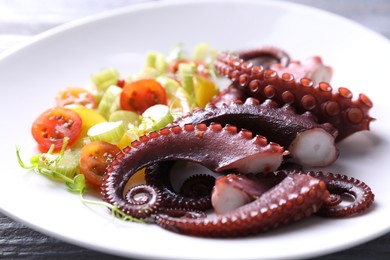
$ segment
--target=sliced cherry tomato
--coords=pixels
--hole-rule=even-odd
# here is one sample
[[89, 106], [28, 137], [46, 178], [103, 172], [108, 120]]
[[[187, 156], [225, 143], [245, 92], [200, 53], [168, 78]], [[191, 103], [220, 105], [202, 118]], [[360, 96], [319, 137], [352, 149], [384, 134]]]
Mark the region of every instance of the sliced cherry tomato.
[[78, 114], [82, 120], [82, 132], [80, 136], [80, 137], [84, 137], [87, 136], [87, 133], [90, 128], [95, 125], [99, 123], [107, 121], [102, 115], [97, 112], [97, 110], [88, 108], [84, 106], [80, 105], [76, 105], [74, 106], [69, 106], [68, 108]]
[[167, 72], [173, 74], [177, 73], [179, 69], [179, 65], [182, 63], [188, 63], [191, 61], [187, 59], [183, 59], [179, 60], [178, 59], [176, 60], [171, 61], [168, 65]]
[[160, 83], [153, 79], [142, 79], [140, 80], [131, 82], [125, 85], [121, 94], [120, 101], [121, 108], [125, 110], [129, 110], [141, 114], [148, 108], [156, 104], [162, 104], [167, 105], [167, 95], [165, 90]]
[[55, 98], [57, 107], [58, 106], [63, 107], [71, 104], [82, 105], [88, 108], [96, 108], [96, 101], [94, 96], [87, 90], [83, 88], [77, 87], [69, 87], [60, 91]]
[[125, 86], [126, 82], [126, 80], [122, 78], [118, 79], [118, 80], [116, 85], [120, 87], [121, 88], [123, 88]]
[[115, 145], [102, 141], [95, 141], [90, 143], [89, 143], [82, 148], [80, 155], [80, 173], [85, 175], [87, 183], [95, 188], [99, 189], [102, 183], [102, 177], [106, 170], [108, 166], [119, 152], [122, 151]]
[[64, 138], [67, 137], [69, 138], [68, 147], [72, 145], [78, 138], [82, 130], [82, 121], [79, 115], [75, 112], [69, 109], [64, 108], [60, 107], [56, 107], [47, 110], [40, 115], [33, 123], [32, 128], [32, 133], [33, 137], [36, 141], [38, 143], [38, 147], [41, 152], [47, 152], [52, 144], [54, 144], [54, 151], [59, 151], [62, 147]]

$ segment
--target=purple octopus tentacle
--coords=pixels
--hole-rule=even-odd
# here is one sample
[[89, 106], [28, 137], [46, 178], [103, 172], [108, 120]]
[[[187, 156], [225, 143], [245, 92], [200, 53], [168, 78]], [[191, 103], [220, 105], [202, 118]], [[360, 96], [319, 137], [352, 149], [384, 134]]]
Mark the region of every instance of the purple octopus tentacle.
[[153, 185], [157, 187], [161, 190], [162, 196], [164, 199], [164, 207], [171, 208], [177, 208], [191, 210], [198, 210], [203, 211], [211, 209], [211, 203], [210, 196], [212, 188], [214, 185], [214, 177], [211, 185], [210, 183], [204, 183], [206, 190], [207, 188], [209, 192], [203, 191], [204, 194], [197, 194], [197, 196], [184, 196], [189, 194], [187, 193], [183, 194], [181, 193], [175, 192], [169, 182], [169, 165], [166, 163], [161, 163], [152, 165], [146, 168], [145, 175], [145, 179], [147, 184]]
[[280, 183], [270, 190], [265, 193], [258, 199], [235, 210], [225, 214], [195, 219], [172, 217], [166, 214], [157, 214], [155, 218], [155, 222], [162, 227], [166, 229], [177, 233], [205, 237], [235, 237], [252, 235], [272, 229], [284, 224], [296, 221], [311, 215], [317, 211], [329, 197], [329, 193], [324, 182], [308, 175], [293, 175], [287, 177]]
[[197, 109], [194, 112], [176, 120], [174, 123], [179, 125], [205, 123], [205, 124], [218, 123], [224, 125], [229, 124], [238, 126], [242, 129], [246, 129], [256, 134], [268, 136], [269, 140], [285, 147], [289, 152], [296, 163], [306, 166], [326, 166], [334, 162], [338, 156], [338, 150], [335, 144], [335, 138], [337, 135], [337, 131], [333, 126], [328, 123], [322, 124], [317, 123], [314, 116], [308, 112], [301, 115], [296, 114], [292, 106], [286, 105], [281, 108], [277, 107], [275, 102], [268, 100], [260, 104], [258, 100], [253, 98], [249, 98], [243, 103], [236, 101], [228, 105], [217, 107], [211, 104], [207, 105], [205, 109]]
[[249, 62], [244, 61], [236, 56], [226, 53], [221, 53], [214, 64], [218, 72], [232, 80], [235, 85], [243, 90], [248, 95], [256, 98], [263, 102], [266, 99], [272, 99], [280, 106], [287, 104], [292, 105], [298, 113], [311, 112], [317, 117], [320, 123], [328, 122], [338, 129], [339, 134], [336, 141], [340, 141], [352, 134], [359, 131], [365, 130], [369, 130], [369, 123], [375, 119], [369, 116], [369, 111], [373, 105], [372, 101], [364, 94], [360, 94], [357, 99], [352, 99], [352, 93], [348, 88], [340, 87], [335, 93], [329, 83], [321, 82], [316, 86], [310, 78], [302, 78], [298, 83], [295, 79], [293, 74], [287, 73], [280, 75], [275, 71], [265, 69], [261, 66], [254, 66]]
[[[166, 127], [157, 132], [152, 132], [148, 135], [142, 136], [129, 147], [125, 148], [122, 153], [118, 154], [103, 177], [103, 182], [101, 190], [103, 200], [114, 205], [127, 214], [137, 217], [138, 209], [134, 209], [133, 205], [126, 200], [123, 196], [125, 186], [131, 176], [141, 169], [156, 163], [165, 161], [180, 160], [196, 162], [214, 171], [218, 172], [235, 169], [241, 172], [264, 172], [277, 170], [283, 160], [284, 148], [274, 143], [268, 143], [264, 137], [258, 136], [254, 137], [250, 131], [243, 131], [238, 132], [236, 127], [230, 126], [223, 127], [218, 124], [214, 124], [207, 126], [204, 124], [197, 125], [191, 125]], [[219, 150], [214, 149], [219, 146]], [[230, 142], [226, 142], [227, 138]]]
[[[315, 172], [310, 171], [308, 174], [316, 178], [318, 178], [326, 182], [329, 192], [336, 195], [335, 199], [332, 203], [326, 204], [321, 208], [317, 214], [326, 217], [346, 217], [354, 215], [361, 213], [365, 211], [371, 206], [374, 201], [374, 195], [370, 187], [365, 183], [355, 178], [344, 175], [331, 173]], [[338, 198], [340, 195], [341, 197], [344, 195], [348, 196], [354, 200], [345, 206], [340, 203], [344, 200]]]
[[236, 51], [238, 56], [245, 61], [249, 61], [255, 65], [260, 65], [266, 68], [270, 68], [274, 64], [279, 64], [284, 67], [287, 67], [289, 64], [291, 59], [289, 54], [283, 49], [271, 46], [265, 46], [259, 48], [240, 50]]

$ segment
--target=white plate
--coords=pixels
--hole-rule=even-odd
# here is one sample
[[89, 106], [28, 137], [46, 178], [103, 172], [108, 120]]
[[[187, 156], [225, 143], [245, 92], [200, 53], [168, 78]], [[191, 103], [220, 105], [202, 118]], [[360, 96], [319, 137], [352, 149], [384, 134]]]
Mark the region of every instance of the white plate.
[[[271, 259], [311, 257], [338, 251], [367, 241], [386, 233], [390, 230], [390, 188], [389, 159], [390, 123], [388, 113], [390, 106], [382, 89], [388, 81], [388, 62], [390, 58], [390, 44], [386, 39], [364, 28], [338, 16], [303, 6], [272, 1], [242, 1], [173, 2], [153, 3], [126, 8], [69, 24], [40, 35], [24, 47], [3, 54], [0, 60], [1, 107], [3, 118], [1, 122], [1, 140], [0, 203], [3, 212], [37, 230], [74, 244], [118, 255], [134, 257], [181, 259]], [[326, 63], [332, 65], [335, 71], [333, 86], [349, 87], [354, 93], [365, 92], [375, 103], [371, 115], [378, 119], [372, 125], [372, 132], [357, 134], [340, 145], [341, 156], [331, 170], [359, 178], [371, 186], [376, 195], [375, 204], [367, 214], [352, 218], [334, 220], [315, 217], [259, 236], [241, 239], [206, 239], [183, 236], [168, 232], [156, 226], [127, 223], [112, 219], [109, 213], [102, 207], [85, 205], [80, 202], [77, 196], [66, 191], [63, 184], [53, 182], [41, 176], [21, 169], [17, 163], [15, 153], [16, 144], [22, 146], [22, 156], [27, 160], [35, 147], [30, 132], [31, 123], [43, 110], [53, 105], [53, 97], [60, 88], [72, 85], [83, 85], [89, 82], [89, 74], [105, 67], [116, 67], [124, 74], [138, 71], [143, 64], [145, 52], [149, 50], [167, 51], [178, 42], [184, 42], [189, 49], [199, 42], [206, 42], [219, 49], [247, 48], [270, 44], [282, 47], [289, 51], [294, 58], [302, 59], [315, 54], [321, 55]]]

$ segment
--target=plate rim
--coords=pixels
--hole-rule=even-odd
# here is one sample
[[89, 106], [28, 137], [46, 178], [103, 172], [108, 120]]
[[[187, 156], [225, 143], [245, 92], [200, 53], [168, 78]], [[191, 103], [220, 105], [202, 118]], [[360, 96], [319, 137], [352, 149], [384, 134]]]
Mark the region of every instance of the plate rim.
[[28, 39], [22, 41], [0, 52], [0, 61], [17, 52], [35, 43], [62, 32], [68, 30], [104, 19], [108, 19], [111, 17], [149, 9], [172, 6], [176, 5], [197, 4], [203, 5], [206, 4], [225, 3], [227, 2], [234, 3], [255, 4], [277, 6], [288, 6], [295, 9], [303, 10], [304, 12], [312, 10], [313, 11], [339, 20], [357, 27], [361, 30], [363, 30], [367, 33], [372, 34], [390, 44], [390, 40], [383, 35], [357, 22], [335, 13], [326, 10], [296, 2], [289, 2], [282, 0], [160, 0], [156, 1], [150, 0], [146, 2], [138, 2], [122, 7], [117, 7], [112, 9], [99, 12], [94, 14], [90, 14], [83, 17], [77, 18], [56, 26], [32, 36]]

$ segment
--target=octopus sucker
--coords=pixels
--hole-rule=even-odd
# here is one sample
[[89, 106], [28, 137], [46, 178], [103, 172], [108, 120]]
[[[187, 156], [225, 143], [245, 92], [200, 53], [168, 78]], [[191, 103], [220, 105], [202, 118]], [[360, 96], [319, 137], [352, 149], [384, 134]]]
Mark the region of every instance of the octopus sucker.
[[295, 162], [304, 166], [327, 166], [334, 162], [338, 157], [338, 150], [335, 144], [335, 139], [337, 136], [337, 130], [329, 123], [320, 124], [316, 122], [316, 117], [310, 112], [306, 112], [301, 115], [295, 113], [295, 109], [288, 105], [279, 108], [276, 102], [269, 100], [269, 99], [260, 104], [259, 100], [253, 98], [249, 98], [243, 103], [238, 100], [229, 104], [218, 107], [212, 104], [207, 105], [205, 109], [198, 109], [192, 113], [176, 120], [175, 124], [181, 125], [190, 124], [197, 124], [201, 123], [208, 124], [216, 123], [224, 125], [233, 125], [239, 127], [239, 129], [246, 129], [257, 135], [267, 136], [267, 140], [280, 144], [288, 151]]
[[329, 66], [325, 65], [322, 60], [320, 56], [313, 56], [301, 61], [292, 61], [285, 65], [282, 63], [272, 65], [270, 68], [275, 71], [280, 75], [288, 75], [294, 75], [294, 77], [288, 76], [292, 82], [293, 79], [300, 82], [303, 86], [311, 86], [315, 84], [321, 84], [321, 82], [329, 82], [332, 77], [333, 73], [333, 69]]
[[[272, 69], [262, 70], [252, 68], [251, 73], [246, 69], [239, 67], [244, 61], [238, 57], [228, 53], [223, 52], [217, 58], [215, 65], [216, 70], [222, 75], [230, 79], [235, 86], [230, 89], [239, 89], [247, 95], [258, 99], [262, 102], [267, 99], [273, 99], [280, 107], [286, 104], [293, 106], [299, 114], [309, 111], [313, 113], [318, 119], [318, 123], [331, 123], [338, 131], [338, 135], [335, 141], [339, 142], [357, 131], [369, 130], [369, 125], [373, 118], [369, 116], [369, 111], [372, 107], [373, 103], [366, 95], [360, 94], [358, 98], [354, 99], [351, 91], [347, 88], [341, 87], [337, 90], [333, 90], [331, 86], [327, 83], [322, 82], [315, 85], [309, 79], [303, 78], [299, 80], [290, 80], [286, 81], [287, 76], [284, 74], [278, 75], [277, 71]], [[272, 95], [269, 94], [268, 86], [273, 86]], [[230, 73], [230, 68], [234, 68], [234, 73]], [[245, 80], [238, 81], [241, 78], [245, 78]], [[290, 78], [295, 76], [291, 74]]]
[[[319, 180], [308, 175], [291, 175], [263, 194], [260, 198], [237, 209], [224, 214], [200, 218], [185, 218], [173, 217], [168, 214], [157, 214], [155, 217], [155, 223], [166, 229], [177, 233], [195, 236], [206, 237], [238, 237], [252, 235], [267, 231], [275, 228], [287, 223], [294, 222], [314, 214], [316, 209], [321, 207], [329, 196], [329, 194], [323, 181]], [[286, 203], [279, 203], [282, 201], [286, 201]], [[311, 193], [315, 192], [314, 197]]]
[[[161, 191], [162, 196], [164, 199], [163, 204], [165, 208], [204, 211], [212, 208], [210, 196], [216, 178], [208, 174], [201, 175], [197, 174], [188, 176], [181, 186], [178, 192], [174, 189], [169, 177], [174, 162], [165, 162], [163, 163], [157, 163], [147, 167], [145, 173], [145, 179], [147, 184], [157, 186]], [[194, 180], [198, 182], [189, 187], [189, 182], [194, 182]], [[184, 171], [179, 174], [184, 175]]]
[[[371, 206], [374, 201], [374, 195], [370, 187], [365, 183], [355, 178], [344, 175], [331, 173], [315, 172], [311, 171], [307, 173], [307, 174], [320, 179], [326, 182], [328, 189], [330, 193], [335, 195], [336, 199], [335, 199], [329, 203], [327, 203], [318, 211], [318, 215], [326, 217], [334, 218], [347, 217], [359, 214], [367, 210]], [[346, 203], [348, 205], [342, 205], [342, 201], [341, 196], [345, 195], [352, 199], [352, 202]]]
[[[187, 125], [181, 126], [177, 125], [161, 129], [158, 134], [154, 134], [143, 137], [132, 143], [131, 147], [123, 148], [123, 152], [116, 156], [103, 178], [102, 190], [101, 191], [103, 200], [117, 207], [124, 212], [135, 217], [147, 217], [140, 212], [138, 203], [132, 203], [132, 201], [123, 196], [123, 192], [126, 185], [131, 176], [141, 169], [160, 162], [181, 160], [199, 163], [212, 171], [219, 172], [227, 170], [236, 170], [243, 173], [274, 171], [279, 167], [283, 159], [284, 152], [284, 148], [274, 143], [269, 143], [265, 144], [261, 142], [248, 131], [241, 131], [237, 132], [234, 127], [227, 126], [223, 127], [217, 124], [206, 126], [205, 124]], [[146, 211], [151, 214], [158, 209]], [[148, 209], [152, 209], [152, 205], [148, 205]], [[219, 146], [218, 150], [214, 149]]]

